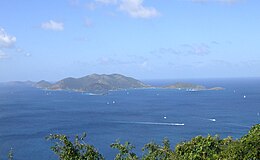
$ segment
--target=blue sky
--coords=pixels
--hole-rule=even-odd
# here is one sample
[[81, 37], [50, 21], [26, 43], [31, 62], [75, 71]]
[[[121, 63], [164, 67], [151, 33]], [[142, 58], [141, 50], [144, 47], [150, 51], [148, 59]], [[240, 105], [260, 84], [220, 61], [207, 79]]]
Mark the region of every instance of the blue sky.
[[260, 77], [260, 0], [254, 0], [54, 0], [37, 1], [29, 0], [24, 1], [18, 0], [1, 0], [0, 5], [0, 81], [25, 80], [37, 81], [43, 79], [54, 81], [70, 76], [79, 77], [94, 73], [120, 73], [140, 79], [164, 79], [187, 78], [212, 78], [235, 77]]

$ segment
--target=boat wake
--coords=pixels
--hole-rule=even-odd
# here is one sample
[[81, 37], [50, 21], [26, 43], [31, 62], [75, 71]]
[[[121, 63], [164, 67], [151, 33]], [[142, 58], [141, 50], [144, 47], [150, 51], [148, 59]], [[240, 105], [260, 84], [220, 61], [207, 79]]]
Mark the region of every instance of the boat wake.
[[183, 126], [186, 124], [182, 123], [172, 123], [166, 122], [168, 123], [164, 122], [133, 122], [119, 121], [114, 122], [117, 123], [129, 124], [133, 124], [148, 125], [158, 125], [173, 126]]
[[217, 120], [215, 119], [207, 119], [213, 122], [215, 122]]
[[207, 118], [203, 117], [193, 116], [193, 118], [204, 120], [211, 121], [211, 122], [215, 122], [218, 121], [214, 118]]

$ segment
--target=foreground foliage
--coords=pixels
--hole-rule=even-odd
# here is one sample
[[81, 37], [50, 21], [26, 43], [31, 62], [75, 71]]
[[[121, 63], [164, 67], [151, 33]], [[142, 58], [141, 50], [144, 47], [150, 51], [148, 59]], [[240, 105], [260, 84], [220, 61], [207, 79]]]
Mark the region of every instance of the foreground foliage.
[[[238, 160], [242, 159], [247, 160], [260, 160], [260, 124], [256, 124], [258, 125], [253, 126], [248, 133], [238, 140], [233, 140], [230, 136], [224, 139], [220, 139], [219, 136], [214, 136], [208, 135], [207, 137], [199, 136], [193, 138], [189, 141], [183, 142], [176, 145], [175, 150], [172, 150], [170, 146], [170, 141], [166, 138], [163, 140], [162, 145], [156, 144], [155, 142], [151, 142], [147, 144], [143, 147], [143, 153], [142, 157], [139, 157], [132, 151], [135, 147], [131, 143], [127, 142], [121, 144], [119, 140], [109, 146], [112, 148], [119, 150], [115, 157], [115, 160], [140, 160], [138, 159], [147, 160], [181, 160], [185, 159], [196, 160], [214, 160], [227, 159]], [[103, 158], [94, 147], [89, 145], [85, 143], [80, 143], [78, 135], [76, 137], [74, 143], [70, 142], [65, 135], [51, 135], [48, 139], [55, 140], [59, 140], [51, 149], [58, 155], [60, 160], [72, 160], [76, 159], [80, 160], [97, 159], [103, 159]]]
[[[135, 147], [130, 143], [126, 142], [122, 145], [119, 140], [118, 140], [110, 145], [111, 148], [119, 150], [114, 159], [117, 160], [181, 160], [185, 159], [196, 160], [260, 160], [260, 124], [257, 124], [250, 129], [248, 133], [239, 139], [235, 140], [230, 137], [224, 139], [220, 139], [219, 136], [214, 136], [208, 135], [207, 137], [199, 136], [193, 138], [189, 141], [183, 142], [176, 145], [173, 151], [170, 146], [170, 141], [166, 138], [163, 140], [162, 145], [152, 142], [145, 145], [142, 149], [143, 153], [141, 157], [138, 157], [136, 153], [132, 152]], [[47, 140], [54, 142], [54, 144], [51, 148], [60, 160], [103, 160], [104, 158], [98, 151], [94, 146], [88, 144], [84, 141], [86, 134], [80, 137], [77, 135], [73, 143], [70, 138], [65, 135], [57, 134], [47, 136]], [[8, 156], [9, 160], [13, 160], [13, 151], [11, 150]]]
[[51, 150], [55, 152], [59, 157], [60, 160], [100, 160], [104, 159], [102, 155], [95, 149], [95, 147], [86, 143], [85, 144], [84, 138], [86, 137], [86, 133], [84, 133], [82, 137], [76, 136], [74, 142], [71, 142], [67, 136], [65, 135], [61, 135], [57, 134], [53, 135], [52, 134], [47, 137], [46, 139], [49, 140], [55, 141], [54, 147], [53, 145], [51, 148]]
[[110, 147], [118, 150], [120, 152], [116, 155], [115, 160], [138, 160], [138, 158], [135, 153], [132, 152], [132, 149], [136, 148], [134, 146], [129, 143], [131, 142], [125, 142], [125, 144], [121, 144], [119, 140], [115, 141], [117, 142], [111, 144]]

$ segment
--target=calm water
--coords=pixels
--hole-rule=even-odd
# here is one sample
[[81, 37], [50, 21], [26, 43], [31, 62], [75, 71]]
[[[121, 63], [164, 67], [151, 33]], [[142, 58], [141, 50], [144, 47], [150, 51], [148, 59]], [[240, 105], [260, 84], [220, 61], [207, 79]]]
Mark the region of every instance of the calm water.
[[[251, 126], [260, 122], [260, 79], [235, 79], [223, 80], [195, 80], [189, 81], [209, 86], [221, 86], [227, 89], [223, 91], [210, 91], [190, 92], [174, 90], [151, 89], [143, 90], [132, 90], [111, 92], [107, 95], [101, 96], [93, 96], [80, 93], [60, 91], [45, 91], [28, 87], [0, 86], [0, 159], [6, 158], [6, 155], [11, 147], [14, 148], [15, 159], [20, 160], [36, 160], [58, 159], [50, 150], [51, 142], [46, 141], [44, 137], [51, 133], [63, 133], [71, 136], [77, 134], [87, 132], [87, 142], [94, 145], [107, 159], [111, 159], [116, 152], [109, 148], [109, 144], [120, 138], [121, 142], [128, 141], [132, 142], [136, 147], [138, 151], [148, 142], [153, 140], [159, 143], [165, 137], [169, 138], [173, 146], [177, 143], [191, 138], [197, 135], [218, 134], [223, 138], [229, 135], [235, 138], [238, 138], [247, 133]], [[166, 84], [174, 81], [150, 81], [156, 85]]]

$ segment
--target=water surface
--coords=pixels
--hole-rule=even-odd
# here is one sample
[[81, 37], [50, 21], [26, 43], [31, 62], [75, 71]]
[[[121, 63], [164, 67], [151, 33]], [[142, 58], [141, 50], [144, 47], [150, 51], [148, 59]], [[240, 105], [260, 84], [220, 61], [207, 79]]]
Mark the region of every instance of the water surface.
[[[219, 91], [209, 91], [189, 92], [182, 90], [144, 89], [116, 91], [103, 96], [94, 96], [82, 93], [63, 91], [49, 91], [41, 90], [29, 87], [0, 85], [0, 158], [3, 159], [11, 147], [14, 148], [15, 159], [20, 160], [36, 160], [58, 159], [49, 148], [51, 143], [45, 140], [45, 136], [51, 133], [63, 133], [71, 136], [87, 132], [87, 142], [94, 145], [107, 159], [112, 159], [116, 151], [109, 148], [109, 145], [117, 139], [123, 141], [129, 141], [135, 145], [139, 154], [142, 146], [152, 140], [160, 143], [164, 137], [168, 137], [172, 143], [172, 147], [179, 142], [187, 140], [197, 135], [219, 134], [223, 138], [227, 136], [238, 138], [247, 133], [251, 126], [260, 122], [260, 79], [218, 79], [216, 80], [186, 80], [211, 87], [218, 86], [225, 87], [227, 90]], [[174, 81], [150, 81], [148, 82], [157, 85], [166, 85]]]

